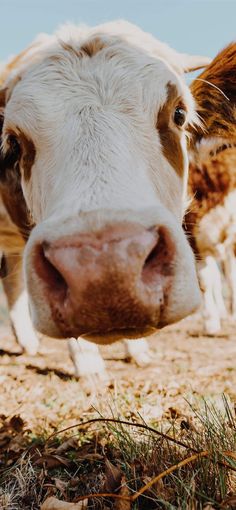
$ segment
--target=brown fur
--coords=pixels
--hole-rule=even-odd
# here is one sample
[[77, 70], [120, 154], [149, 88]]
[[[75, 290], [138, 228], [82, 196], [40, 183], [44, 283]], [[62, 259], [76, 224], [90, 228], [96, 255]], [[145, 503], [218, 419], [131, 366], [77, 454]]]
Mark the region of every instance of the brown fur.
[[37, 45], [41, 45], [39, 40], [34, 42], [24, 50], [22, 51], [10, 60], [5, 66], [1, 73], [0, 78], [0, 85], [2, 85], [8, 77], [9, 74], [20, 65], [25, 57], [33, 48], [39, 46]]
[[87, 41], [81, 46], [76, 47], [67, 42], [61, 41], [61, 46], [67, 51], [74, 53], [78, 58], [82, 58], [83, 56], [87, 56], [91, 58], [104, 48], [106, 47], [106, 45], [104, 41], [102, 41], [99, 37], [95, 37], [92, 39]]
[[36, 155], [36, 151], [35, 146], [32, 140], [30, 140], [21, 130], [18, 135], [18, 138], [20, 142], [22, 152], [21, 157], [20, 163], [20, 167], [22, 167], [22, 171], [26, 182], [30, 180], [31, 174], [31, 170], [35, 160]]
[[5, 107], [6, 97], [6, 89], [4, 88], [5, 89], [0, 89], [0, 108], [4, 108]]
[[[7, 217], [6, 210], [11, 221], [17, 228], [18, 234], [26, 241], [28, 237], [32, 226], [24, 197], [22, 192], [20, 171], [19, 167], [19, 163], [12, 160], [11, 155], [7, 154], [3, 155], [0, 148], [0, 207], [1, 205], [0, 213], [5, 207], [5, 216]], [[1, 228], [0, 237], [4, 229], [4, 223], [2, 219], [1, 224]], [[31, 158], [26, 157], [26, 170]], [[12, 236], [10, 235], [8, 243], [6, 240], [6, 235], [4, 235], [6, 244], [8, 245]], [[0, 137], [0, 147], [1, 145], [1, 135]], [[24, 151], [23, 156], [24, 158]]]
[[164, 155], [175, 170], [178, 175], [182, 176], [184, 169], [184, 162], [182, 150], [180, 143], [180, 138], [177, 130], [180, 129], [173, 125], [172, 115], [175, 109], [181, 102], [175, 85], [168, 83], [167, 88], [167, 99], [165, 103], [159, 112], [158, 117], [157, 123], [157, 127], [160, 137]]
[[21, 252], [24, 247], [25, 242], [22, 236], [19, 232], [17, 228], [14, 224], [10, 219], [8, 215], [6, 210], [3, 205], [0, 197], [0, 251], [8, 254], [13, 253]]
[[36, 156], [36, 151], [35, 146], [33, 142], [30, 138], [26, 136], [24, 132], [17, 127], [16, 132], [11, 130], [6, 133], [6, 137], [12, 137], [16, 138], [19, 143], [21, 152], [19, 160], [19, 168], [22, 175], [23, 175], [26, 182], [30, 180], [31, 174], [31, 170], [35, 160]]
[[[192, 131], [191, 149], [192, 163], [190, 164], [188, 190], [192, 201], [184, 221], [184, 227], [190, 236], [190, 241], [195, 253], [199, 254], [197, 243], [198, 233], [201, 227], [201, 219], [215, 207], [224, 204], [224, 200], [230, 192], [236, 189], [236, 147], [227, 148], [222, 142], [222, 138], [227, 143], [236, 145], [236, 43], [232, 43], [219, 53], [212, 62], [200, 75], [191, 85], [191, 90], [197, 103], [197, 110], [203, 122], [203, 129], [199, 128]], [[219, 139], [219, 145], [214, 155], [209, 154], [208, 158], [203, 162], [199, 162], [198, 151], [201, 151], [201, 145], [195, 143], [209, 137]], [[219, 88], [226, 95], [228, 99], [216, 88], [201, 80], [206, 80]]]
[[100, 51], [106, 47], [106, 45], [104, 41], [98, 37], [96, 37], [88, 41], [81, 46], [81, 50], [83, 53], [89, 57], [93, 57], [95, 55]]
[[230, 192], [236, 190], [236, 147], [225, 149], [214, 157], [205, 161], [200, 168], [190, 163], [189, 181], [188, 185], [189, 189], [189, 193], [193, 198], [189, 210], [185, 216], [184, 227], [190, 237], [190, 241], [195, 253], [198, 253], [197, 242], [198, 232], [201, 220], [209, 211], [219, 205], [223, 205], [226, 197]]
[[[219, 53], [208, 67], [199, 75], [198, 79], [193, 81], [191, 88], [192, 93], [197, 103], [197, 110], [203, 122], [204, 131], [193, 131], [193, 137], [192, 142], [193, 144], [204, 136], [205, 137], [210, 136], [225, 137], [229, 139], [236, 139], [236, 42], [229, 45]], [[202, 81], [197, 80], [206, 80], [220, 89], [218, 90], [209, 84]], [[220, 90], [226, 95], [228, 99], [220, 92]]]

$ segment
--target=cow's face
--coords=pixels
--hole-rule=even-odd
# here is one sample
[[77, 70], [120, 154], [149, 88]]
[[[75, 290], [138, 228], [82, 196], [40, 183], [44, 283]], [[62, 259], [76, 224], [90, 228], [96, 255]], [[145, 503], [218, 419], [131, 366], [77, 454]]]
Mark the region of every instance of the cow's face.
[[[20, 173], [23, 192], [34, 226], [25, 251], [25, 273], [33, 322], [40, 331], [49, 335], [62, 336], [94, 335], [97, 341], [108, 332], [109, 340], [123, 334], [124, 330], [143, 332], [175, 321], [192, 312], [199, 304], [199, 292], [192, 253], [181, 229], [184, 208], [187, 173], [186, 131], [189, 123], [195, 121], [192, 97], [180, 74], [175, 70], [167, 49], [156, 42], [155, 51], [150, 48], [150, 40], [140, 43], [142, 50], [136, 40], [127, 41], [127, 37], [92, 34], [81, 41], [76, 31], [69, 42], [61, 37], [53, 39], [37, 51], [32, 62], [27, 62], [7, 83], [7, 100], [3, 130], [3, 149], [5, 154], [11, 154]], [[157, 57], [159, 47], [162, 58]]]

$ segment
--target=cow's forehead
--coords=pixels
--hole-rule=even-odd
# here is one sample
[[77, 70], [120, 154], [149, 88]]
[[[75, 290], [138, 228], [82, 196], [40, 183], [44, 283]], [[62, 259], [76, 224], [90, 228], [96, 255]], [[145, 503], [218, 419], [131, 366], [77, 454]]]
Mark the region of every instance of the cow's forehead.
[[[69, 99], [68, 93], [74, 97], [81, 95], [86, 96], [98, 95], [101, 101], [114, 102], [131, 99], [139, 100], [139, 104], [151, 101], [154, 93], [161, 106], [166, 97], [166, 84], [170, 82], [176, 85], [179, 95], [186, 95], [186, 87], [183, 81], [164, 59], [155, 57], [155, 58], [143, 49], [127, 42], [120, 37], [114, 37], [106, 39], [100, 36], [92, 36], [79, 43], [64, 42], [59, 39], [48, 47], [38, 50], [36, 62], [26, 62], [19, 74], [20, 78], [14, 90], [14, 97], [16, 91], [18, 101], [22, 98], [25, 107], [34, 98], [39, 106], [42, 98], [49, 96], [65, 95], [65, 99]], [[147, 89], [149, 94], [144, 94]]]

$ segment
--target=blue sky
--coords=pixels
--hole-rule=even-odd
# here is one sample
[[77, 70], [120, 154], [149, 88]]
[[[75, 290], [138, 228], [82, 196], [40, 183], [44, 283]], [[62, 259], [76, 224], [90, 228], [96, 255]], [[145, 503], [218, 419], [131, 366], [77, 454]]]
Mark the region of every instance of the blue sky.
[[36, 34], [43, 31], [51, 32], [59, 25], [66, 21], [71, 21], [79, 23], [95, 24], [117, 18], [124, 18], [139, 25], [145, 30], [151, 32], [160, 39], [167, 42], [175, 48], [182, 51], [213, 56], [225, 45], [236, 37], [236, 0], [0, 0], [0, 60], [4, 60], [10, 55], [15, 54], [29, 44]]

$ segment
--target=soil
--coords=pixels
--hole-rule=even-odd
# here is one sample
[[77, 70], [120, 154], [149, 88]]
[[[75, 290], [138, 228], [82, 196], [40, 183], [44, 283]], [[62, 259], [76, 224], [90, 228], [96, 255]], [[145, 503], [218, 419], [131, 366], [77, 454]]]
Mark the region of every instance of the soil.
[[193, 316], [175, 325], [166, 328], [148, 339], [152, 353], [152, 363], [144, 368], [140, 368], [125, 359], [124, 345], [120, 342], [112, 346], [106, 346], [101, 348], [110, 378], [110, 385], [106, 387], [97, 379], [92, 382], [75, 379], [66, 341], [42, 338], [39, 354], [33, 357], [22, 354], [10, 330], [5, 302], [1, 292], [0, 303], [0, 414], [9, 417], [16, 415], [21, 416], [33, 434], [46, 434], [81, 421], [99, 412], [105, 417], [117, 415], [129, 417], [140, 415], [148, 422], [157, 422], [166, 417], [187, 416], [191, 415], [191, 404], [202, 397], [211, 399], [215, 402], [220, 402], [222, 393], [227, 395], [232, 403], [236, 403], [236, 326], [228, 322], [224, 324], [220, 335], [213, 337], [204, 336], [202, 320], [199, 316]]

